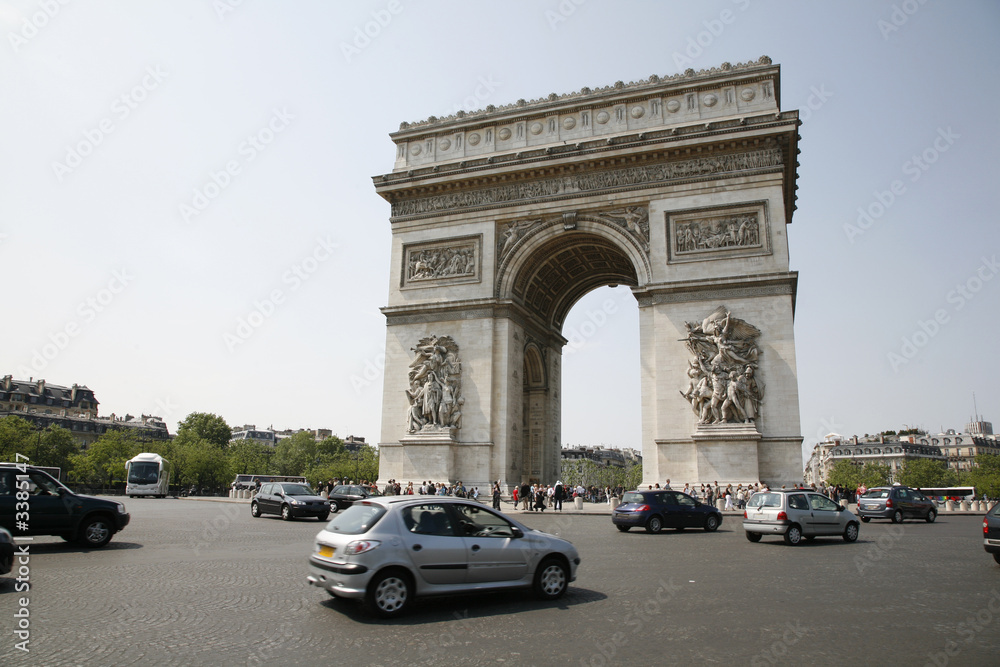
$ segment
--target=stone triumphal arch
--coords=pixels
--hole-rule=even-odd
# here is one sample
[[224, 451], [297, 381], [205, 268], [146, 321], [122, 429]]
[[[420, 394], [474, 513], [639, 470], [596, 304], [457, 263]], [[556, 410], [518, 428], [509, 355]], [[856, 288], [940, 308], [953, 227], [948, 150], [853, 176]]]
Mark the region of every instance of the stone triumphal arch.
[[454, 481], [487, 489], [491, 480], [553, 482], [559, 474], [562, 326], [569, 309], [587, 292], [605, 285], [628, 285], [639, 304], [644, 481], [790, 483], [801, 479], [800, 433], [793, 326], [797, 273], [789, 271], [787, 232], [795, 205], [798, 113], [779, 110], [779, 67], [763, 56], [759, 61], [606, 87], [403, 125], [391, 136], [397, 148], [393, 172], [373, 178], [378, 193], [391, 203], [392, 277], [388, 304], [380, 479]]

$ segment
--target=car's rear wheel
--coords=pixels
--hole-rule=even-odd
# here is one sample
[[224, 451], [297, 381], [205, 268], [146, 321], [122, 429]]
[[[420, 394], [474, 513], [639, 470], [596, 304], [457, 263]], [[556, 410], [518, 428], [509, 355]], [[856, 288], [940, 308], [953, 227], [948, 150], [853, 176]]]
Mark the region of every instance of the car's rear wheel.
[[283, 505], [281, 509], [281, 518], [286, 521], [290, 521], [293, 518], [290, 509], [289, 505]]
[[98, 516], [87, 519], [80, 527], [78, 535], [78, 541], [82, 546], [90, 548], [100, 548], [105, 546], [112, 538], [114, 530], [110, 520], [106, 517], [102, 516]]
[[784, 540], [787, 545], [793, 546], [797, 545], [801, 542], [802, 538], [801, 528], [795, 524], [791, 524], [788, 528], [784, 535]]
[[261, 512], [258, 503], [255, 501], [251, 503], [251, 513], [252, 517], [257, 518], [261, 516]]
[[616, 525], [617, 529], [622, 532], [626, 532], [629, 530], [630, 526], [624, 525]]
[[318, 514], [317, 518], [320, 522], [324, 522], [328, 520], [329, 516], [328, 512], [323, 514], [319, 515]]
[[925, 519], [927, 523], [933, 523], [936, 519], [937, 513], [934, 509], [930, 509]]
[[569, 575], [567, 566], [560, 560], [554, 557], [550, 557], [543, 560], [538, 567], [534, 578], [533, 587], [536, 595], [543, 600], [553, 600], [562, 596], [568, 587]]
[[655, 534], [660, 532], [662, 528], [662, 521], [659, 516], [655, 516], [650, 517], [646, 524], [645, 529], [648, 533]]
[[904, 518], [902, 511], [897, 509], [892, 515], [891, 519], [893, 523], [902, 523]]
[[992, 554], [994, 559], [997, 564], [1000, 564], [1000, 553], [994, 553]]
[[747, 540], [754, 543], [759, 542], [762, 538], [762, 534], [749, 531], [745, 532]]
[[712, 514], [706, 518], [704, 529], [708, 532], [712, 532], [718, 529], [720, 523], [719, 519], [716, 515]]
[[407, 576], [398, 570], [387, 570], [376, 575], [369, 584], [366, 595], [365, 602], [368, 609], [380, 617], [387, 618], [398, 616], [404, 612], [410, 600], [411, 585]]
[[339, 505], [334, 502], [331, 502], [330, 512], [331, 511], [332, 513], [336, 513], [340, 510]]
[[871, 518], [866, 516], [861, 516], [863, 517], [860, 517], [862, 522], [866, 523], [870, 522]]
[[854, 542], [858, 539], [859, 533], [859, 525], [855, 522], [851, 521], [845, 528], [843, 535], [844, 541], [849, 543]]

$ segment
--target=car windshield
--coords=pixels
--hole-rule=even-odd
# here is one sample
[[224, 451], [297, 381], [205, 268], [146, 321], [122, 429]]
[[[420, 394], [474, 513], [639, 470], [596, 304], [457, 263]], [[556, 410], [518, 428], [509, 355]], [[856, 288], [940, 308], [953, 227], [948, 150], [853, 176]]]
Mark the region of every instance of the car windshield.
[[385, 508], [379, 505], [355, 503], [345, 511], [339, 514], [327, 524], [325, 531], [349, 535], [363, 534], [376, 524], [386, 512]]
[[775, 493], [757, 493], [751, 497], [746, 506], [755, 508], [760, 507], [781, 507], [782, 503], [781, 494]]
[[304, 484], [282, 484], [280, 487], [286, 495], [297, 496], [308, 496], [315, 495], [312, 489], [308, 486]]
[[881, 499], [888, 498], [890, 493], [889, 489], [871, 489], [863, 494], [862, 498], [875, 499]]
[[644, 498], [641, 493], [634, 492], [628, 492], [623, 495], [622, 503], [644, 503]]
[[993, 507], [992, 511], [989, 512], [990, 515], [1000, 517], [1000, 502]]

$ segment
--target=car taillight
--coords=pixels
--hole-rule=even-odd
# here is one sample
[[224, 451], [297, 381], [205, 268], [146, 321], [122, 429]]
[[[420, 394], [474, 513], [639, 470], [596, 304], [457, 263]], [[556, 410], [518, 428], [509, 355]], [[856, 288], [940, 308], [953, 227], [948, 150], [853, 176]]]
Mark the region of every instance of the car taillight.
[[380, 542], [375, 540], [363, 540], [359, 541], [352, 541], [345, 547], [344, 554], [349, 556], [361, 554], [374, 549], [380, 545]]
[[776, 519], [779, 521], [787, 521], [788, 519], [786, 512], [782, 511], [780, 511], [777, 515]]
[[886, 502], [886, 508], [892, 508], [893, 506], [893, 502], [891, 498], [888, 498]]
[[747, 519], [748, 517], [747, 512], [745, 509], [743, 515], [744, 519]]
[[643, 512], [648, 511], [650, 510], [650, 506], [648, 504], [644, 504], [637, 507], [636, 507], [635, 511]]
[[989, 531], [989, 529], [988, 520], [984, 518], [983, 523], [983, 529], [984, 535], [988, 535]]

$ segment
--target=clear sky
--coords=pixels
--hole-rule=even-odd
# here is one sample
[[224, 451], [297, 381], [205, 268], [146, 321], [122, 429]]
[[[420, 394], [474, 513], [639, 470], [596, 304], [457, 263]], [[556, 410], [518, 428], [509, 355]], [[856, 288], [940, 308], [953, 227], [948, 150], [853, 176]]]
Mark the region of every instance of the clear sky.
[[[781, 106], [802, 113], [798, 208], [789, 231], [791, 268], [800, 272], [795, 325], [804, 450], [831, 430], [849, 435], [903, 427], [962, 428], [972, 413], [974, 391], [980, 412], [1000, 425], [999, 362], [986, 346], [1000, 332], [1000, 236], [998, 232], [1000, 3], [932, 0], [834, 2], [533, 0], [493, 2], [186, 0], [135, 3], [17, 0], [0, 3], [0, 263], [4, 278], [0, 357], [2, 373], [94, 388], [103, 414], [154, 413], [175, 424], [192, 410], [219, 413], [232, 425], [326, 428], [379, 440], [383, 351], [390, 251], [389, 206], [374, 191], [370, 176], [392, 171], [395, 148], [387, 135], [406, 121], [646, 78], [769, 56], [781, 66]], [[564, 334], [584, 331], [564, 357], [563, 441], [640, 447], [638, 310], [627, 288], [592, 292], [572, 310]], [[602, 327], [583, 326], [610, 299], [614, 306]]]

